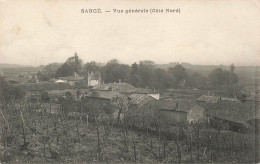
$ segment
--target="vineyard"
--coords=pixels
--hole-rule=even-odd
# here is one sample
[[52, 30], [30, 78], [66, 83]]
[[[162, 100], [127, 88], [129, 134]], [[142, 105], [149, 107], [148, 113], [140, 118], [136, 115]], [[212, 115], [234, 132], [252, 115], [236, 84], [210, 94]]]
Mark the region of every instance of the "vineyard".
[[254, 162], [255, 156], [255, 137], [253, 133], [249, 133], [221, 132], [208, 129], [199, 124], [189, 125], [164, 126], [159, 124], [155, 126], [157, 128], [145, 128], [128, 124], [124, 120], [117, 122], [112, 118], [101, 115], [77, 113], [73, 114], [67, 114], [61, 109], [55, 112], [51, 112], [51, 108], [38, 104], [26, 103], [16, 104], [2, 104], [0, 114], [1, 136], [0, 157], [2, 163], [7, 162], [25, 163], [68, 162], [108, 162], [112, 163], [116, 162], [139, 163], [157, 163], [161, 162], [166, 163], [197, 162]]

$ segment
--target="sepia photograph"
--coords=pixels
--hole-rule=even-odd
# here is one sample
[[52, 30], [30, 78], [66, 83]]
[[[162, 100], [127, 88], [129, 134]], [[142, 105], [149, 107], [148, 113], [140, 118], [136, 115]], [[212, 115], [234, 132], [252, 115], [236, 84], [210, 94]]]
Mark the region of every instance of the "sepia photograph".
[[149, 163], [259, 163], [260, 115], [260, 0], [254, 0], [145, 0], [0, 0], [0, 164], [13, 163], [130, 163], [138, 164]]

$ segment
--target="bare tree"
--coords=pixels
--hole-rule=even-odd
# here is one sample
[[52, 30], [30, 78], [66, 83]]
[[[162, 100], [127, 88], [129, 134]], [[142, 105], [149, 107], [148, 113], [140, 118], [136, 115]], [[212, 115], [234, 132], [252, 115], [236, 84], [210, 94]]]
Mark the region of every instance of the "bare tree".
[[125, 112], [126, 110], [127, 112], [128, 106], [128, 100], [126, 96], [117, 96], [113, 98], [112, 101], [113, 104], [116, 108], [118, 112], [117, 117], [117, 122], [119, 122], [121, 117], [121, 114]]

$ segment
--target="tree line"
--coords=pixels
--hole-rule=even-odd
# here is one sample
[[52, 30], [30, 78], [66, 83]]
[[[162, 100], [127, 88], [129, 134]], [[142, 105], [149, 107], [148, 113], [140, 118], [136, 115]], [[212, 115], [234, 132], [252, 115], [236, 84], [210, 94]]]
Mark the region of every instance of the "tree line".
[[89, 72], [93, 72], [95, 74], [101, 74], [102, 80], [105, 83], [110, 83], [122, 81], [130, 84], [136, 87], [149, 88], [153, 89], [162, 90], [169, 88], [193, 88], [210, 89], [208, 88], [221, 89], [228, 88], [233, 91], [231, 91], [231, 95], [234, 95], [236, 90], [238, 89], [237, 83], [239, 78], [235, 72], [235, 67], [233, 63], [230, 67], [230, 70], [224, 70], [221, 68], [214, 69], [208, 76], [204, 76], [199, 73], [194, 71], [190, 69], [186, 69], [182, 64], [178, 64], [173, 67], [166, 69], [159, 68], [153, 61], [146, 60], [138, 62], [134, 62], [133, 64], [129, 65], [121, 63], [116, 59], [113, 59], [109, 61], [104, 65], [99, 64], [94, 61], [88, 62], [84, 64], [82, 60], [78, 56], [76, 52], [75, 55], [67, 59], [65, 63], [61, 64], [56, 63], [52, 63], [44, 67], [42, 71], [38, 72], [38, 76], [41, 81], [46, 81], [52, 78], [71, 76], [75, 72], [83, 76], [87, 77]]

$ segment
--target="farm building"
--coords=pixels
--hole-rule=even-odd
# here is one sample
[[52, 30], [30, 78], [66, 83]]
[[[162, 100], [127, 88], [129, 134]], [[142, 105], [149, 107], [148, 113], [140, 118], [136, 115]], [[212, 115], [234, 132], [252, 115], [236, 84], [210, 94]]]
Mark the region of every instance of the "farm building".
[[154, 90], [143, 88], [137, 88], [127, 83], [107, 83], [109, 84], [104, 84], [94, 87], [93, 89], [97, 90], [106, 91], [115, 91], [121, 93], [130, 95], [131, 94], [147, 94], [153, 97], [158, 100], [160, 98], [160, 94], [153, 91]]
[[250, 92], [247, 96], [244, 101], [248, 101], [255, 102], [259, 103], [260, 101], [260, 93]]
[[137, 109], [141, 109], [142, 108], [150, 102], [153, 101], [153, 102], [157, 100], [153, 97], [147, 94], [132, 94], [128, 96], [130, 101], [131, 105]]
[[235, 98], [224, 97], [218, 96], [209, 96], [204, 95], [200, 96], [197, 100], [197, 102], [208, 103], [216, 103], [220, 101], [226, 101], [235, 102], [239, 102], [239, 100]]
[[[100, 90], [96, 90], [92, 89], [89, 91], [84, 93], [81, 99], [85, 100], [86, 99], [92, 98], [94, 100], [98, 102], [98, 101], [105, 101], [110, 103], [109, 107], [111, 108], [109, 109], [113, 111], [113, 116], [116, 117], [118, 116], [119, 111], [119, 104], [121, 104], [125, 107], [128, 103], [128, 100], [126, 96], [118, 92], [114, 91]], [[121, 118], [123, 117], [123, 113], [120, 117]], [[101, 103], [103, 102], [99, 102]], [[117, 103], [118, 105], [116, 105]]]
[[215, 126], [219, 126], [219, 123], [222, 123], [227, 127], [232, 130], [238, 130], [249, 125], [247, 121], [253, 118], [255, 114], [255, 108], [252, 103], [251, 105], [244, 103], [233, 101], [220, 101], [216, 103], [206, 103], [200, 104], [202, 107], [206, 109], [206, 113], [207, 121], [208, 119], [210, 125]]
[[93, 87], [93, 89], [103, 91], [113, 91], [122, 92], [126, 92], [130, 90], [135, 89], [135, 87], [129, 84], [125, 83], [107, 83], [109, 84], [104, 84], [97, 86]]
[[67, 82], [72, 86], [74, 86], [78, 84], [85, 79], [84, 78], [83, 76], [79, 76], [75, 71], [72, 76], [64, 77], [59, 77], [59, 79]]
[[118, 97], [123, 96], [123, 95], [117, 92], [113, 91], [107, 91], [105, 90], [101, 91], [92, 89], [90, 90], [89, 91], [84, 93], [83, 96], [84, 97], [95, 97], [107, 99], [112, 100], [114, 98]]
[[67, 101], [65, 100], [61, 102], [61, 104], [62, 108], [66, 115], [70, 115], [72, 113], [80, 113], [83, 115], [87, 113], [91, 116], [90, 117], [101, 113], [109, 115], [112, 115], [112, 111], [113, 107], [110, 100], [105, 98], [95, 97], [84, 97], [81, 102], [77, 101]]
[[[138, 113], [138, 112], [146, 109], [146, 108], [150, 110], [153, 108], [151, 107], [155, 107], [154, 102], [157, 100], [151, 96], [150, 96], [147, 94], [132, 94], [128, 95], [120, 93], [115, 91], [101, 90], [95, 90], [93, 89], [88, 92], [85, 93], [83, 97], [90, 97], [99, 99], [99, 98], [108, 100], [110, 101], [112, 105], [110, 106], [114, 108], [114, 116], [117, 117], [118, 115], [119, 109], [121, 104], [123, 106], [124, 110], [128, 110], [130, 107], [133, 111]], [[123, 112], [120, 117], [122, 119], [124, 116]]]
[[161, 115], [162, 118], [167, 121], [171, 124], [183, 122], [187, 122], [187, 111], [183, 110], [179, 108], [179, 103], [175, 101], [169, 100], [159, 100], [158, 103], [158, 107], [157, 107], [159, 115]]

